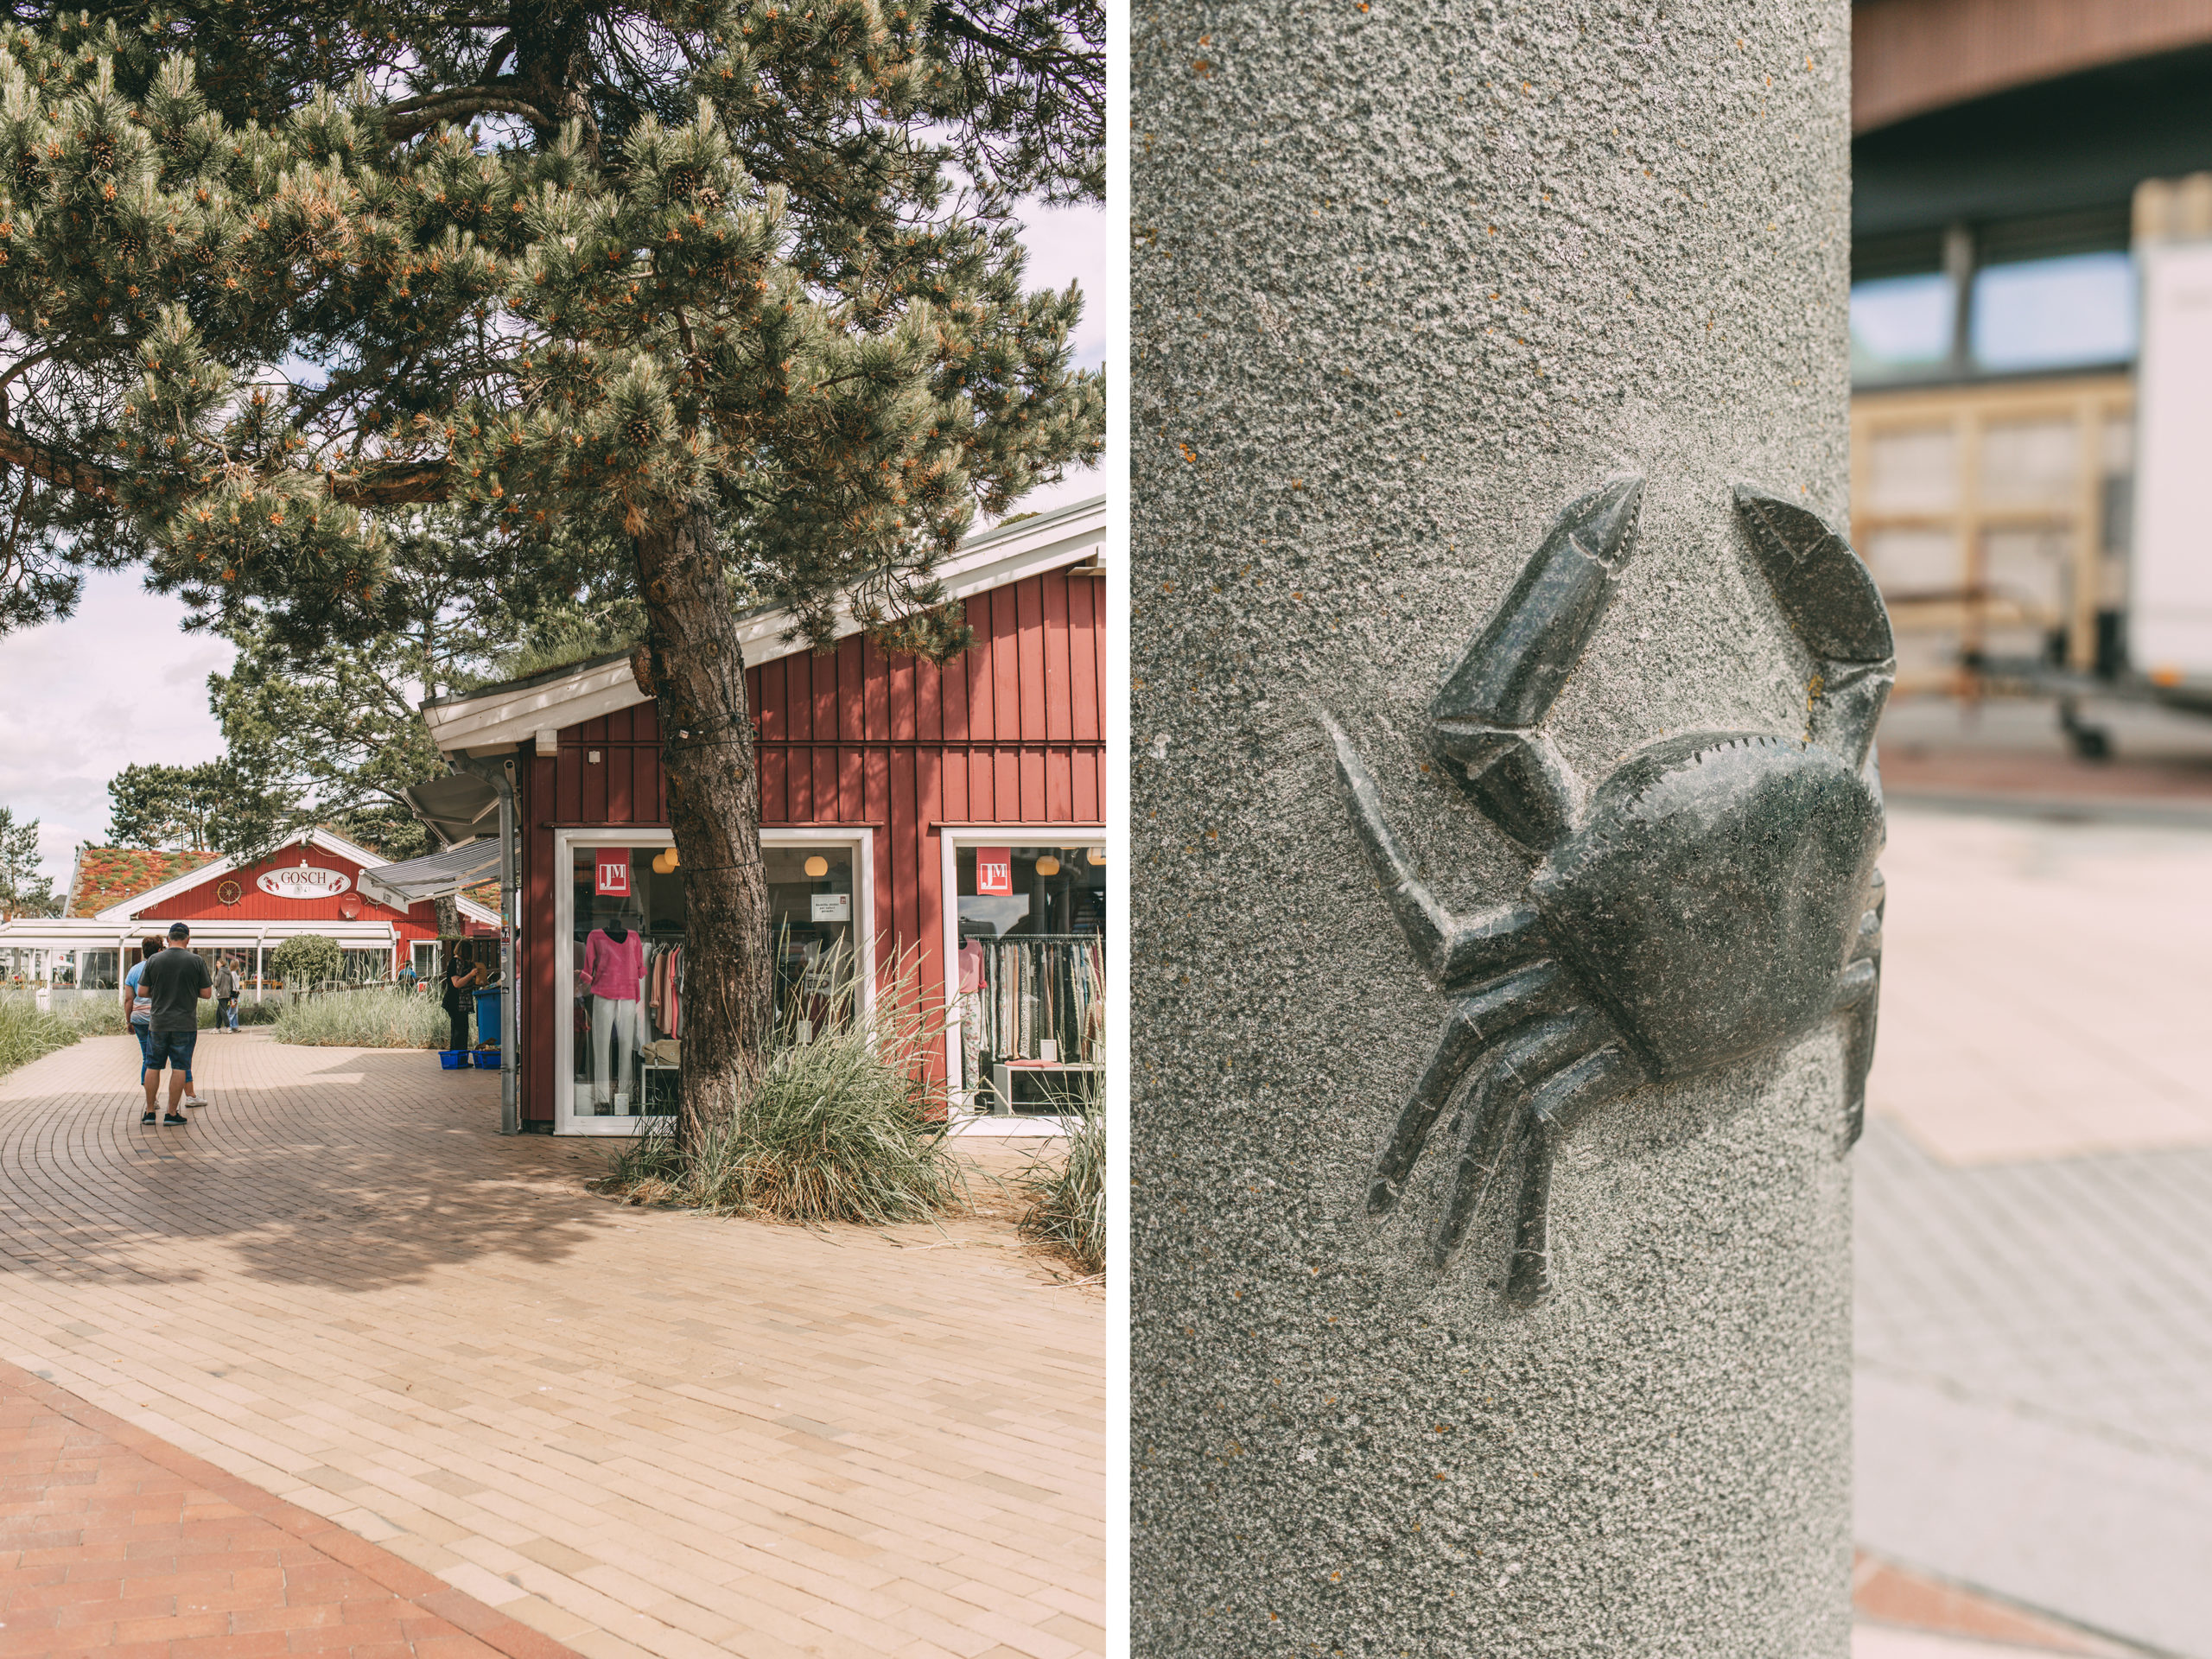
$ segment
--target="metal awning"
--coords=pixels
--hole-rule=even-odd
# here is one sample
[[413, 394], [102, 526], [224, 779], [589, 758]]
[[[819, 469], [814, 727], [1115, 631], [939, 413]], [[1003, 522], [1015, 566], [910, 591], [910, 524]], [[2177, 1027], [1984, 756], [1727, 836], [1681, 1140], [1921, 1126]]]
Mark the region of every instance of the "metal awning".
[[[414, 813], [450, 849], [481, 836], [496, 836], [499, 799], [497, 791], [486, 779], [465, 773], [454, 773], [409, 787], [403, 791]], [[381, 867], [380, 874], [423, 862], [418, 859], [405, 865]]]
[[[369, 899], [404, 912], [416, 902], [453, 895], [460, 890], [499, 875], [499, 846], [495, 834], [416, 859], [362, 869], [358, 880], [359, 888]], [[491, 795], [489, 785], [480, 785], [477, 779], [437, 779], [437, 783], [466, 782], [480, 786]]]

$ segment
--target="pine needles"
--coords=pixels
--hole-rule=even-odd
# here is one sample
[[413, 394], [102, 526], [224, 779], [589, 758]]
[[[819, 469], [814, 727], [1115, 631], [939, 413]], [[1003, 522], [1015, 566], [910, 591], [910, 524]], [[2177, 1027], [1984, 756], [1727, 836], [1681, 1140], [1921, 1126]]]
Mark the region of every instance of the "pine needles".
[[924, 1220], [967, 1206], [966, 1175], [947, 1146], [944, 1085], [928, 1076], [925, 1058], [943, 1022], [920, 1007], [916, 955], [910, 950], [884, 975], [871, 1007], [859, 1008], [858, 982], [849, 957], [826, 961], [808, 973], [805, 990], [786, 998], [760, 1083], [740, 1109], [707, 1125], [695, 1147], [680, 1147], [671, 1128], [652, 1128], [618, 1154], [601, 1188], [638, 1203], [668, 1203], [815, 1224], [833, 1222], [880, 1224]]

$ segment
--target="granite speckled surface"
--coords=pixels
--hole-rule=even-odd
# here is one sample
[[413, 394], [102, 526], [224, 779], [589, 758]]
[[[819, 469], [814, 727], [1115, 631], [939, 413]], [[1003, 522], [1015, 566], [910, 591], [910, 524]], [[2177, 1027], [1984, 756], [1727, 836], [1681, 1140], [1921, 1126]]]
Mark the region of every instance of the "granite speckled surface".
[[1319, 710], [1346, 724], [1445, 901], [1465, 908], [1516, 894], [1529, 864], [1423, 760], [1424, 705], [1564, 501], [1617, 470], [1647, 477], [1638, 552], [1548, 728], [1592, 781], [1635, 744], [1685, 728], [1797, 730], [1808, 668], [1732, 525], [1729, 485], [1756, 480], [1841, 521], [1847, 504], [1848, 9], [1839, 0], [1730, 5], [1257, 3], [1134, 9], [1133, 409], [1134, 1650], [1141, 1656], [1584, 1654], [1840, 1659], [1848, 1648], [1849, 1163], [1840, 1157], [1840, 1030], [1700, 1082], [1635, 1095], [1577, 1131], [1554, 1189], [1560, 1292], [1532, 1313], [1503, 1304], [1503, 1209], [1448, 1276], [1425, 1265], [1440, 1158], [1431, 1151], [1395, 1217], [1370, 1223], [1360, 1206], [1370, 1158], [1433, 1046], [1444, 1011], [1391, 922], [1338, 795]]

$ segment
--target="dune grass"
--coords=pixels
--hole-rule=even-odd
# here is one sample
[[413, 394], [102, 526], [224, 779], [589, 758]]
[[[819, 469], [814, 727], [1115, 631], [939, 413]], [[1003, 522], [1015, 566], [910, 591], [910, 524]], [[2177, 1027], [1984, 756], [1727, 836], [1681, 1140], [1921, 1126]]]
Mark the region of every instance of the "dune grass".
[[271, 1020], [273, 1036], [280, 1042], [305, 1046], [438, 1050], [445, 1047], [449, 1038], [449, 1020], [437, 1000], [417, 993], [384, 988], [314, 996], [287, 1002]]
[[963, 1166], [947, 1147], [944, 1087], [929, 1077], [925, 1059], [931, 1043], [942, 1035], [942, 1019], [920, 1011], [918, 960], [911, 950], [881, 977], [872, 1007], [858, 1008], [858, 982], [849, 958], [825, 966], [827, 1017], [821, 1000], [783, 1010], [756, 1089], [726, 1117], [707, 1123], [694, 1146], [679, 1143], [672, 1119], [651, 1121], [645, 1132], [618, 1153], [599, 1188], [639, 1203], [665, 1203], [800, 1222], [878, 1224], [921, 1220], [966, 1208], [969, 1195]]
[[[30, 996], [12, 995], [0, 999], [0, 1074], [4, 1074], [27, 1063], [73, 1045], [88, 1033], [74, 1013], [40, 1013]], [[113, 1009], [118, 1029], [122, 1024], [119, 1005]]]
[[1069, 1102], [1061, 1113], [1063, 1123], [1072, 1123], [1063, 1157], [1040, 1156], [1017, 1185], [1029, 1203], [1019, 1225], [1023, 1234], [1062, 1252], [1085, 1274], [1103, 1272], [1106, 1255], [1106, 1207], [1104, 1193], [1105, 1115], [1093, 1098]]

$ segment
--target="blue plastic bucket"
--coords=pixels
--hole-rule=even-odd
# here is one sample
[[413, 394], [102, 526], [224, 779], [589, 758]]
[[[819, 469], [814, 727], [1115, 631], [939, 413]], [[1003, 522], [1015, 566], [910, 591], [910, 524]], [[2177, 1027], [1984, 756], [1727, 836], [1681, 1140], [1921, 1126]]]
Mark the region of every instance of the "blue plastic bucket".
[[468, 1064], [468, 1051], [463, 1050], [439, 1051], [439, 1057], [442, 1069], [448, 1070], [466, 1069]]
[[498, 1070], [500, 1065], [500, 1051], [495, 1048], [473, 1050], [474, 1065], [479, 1069]]

